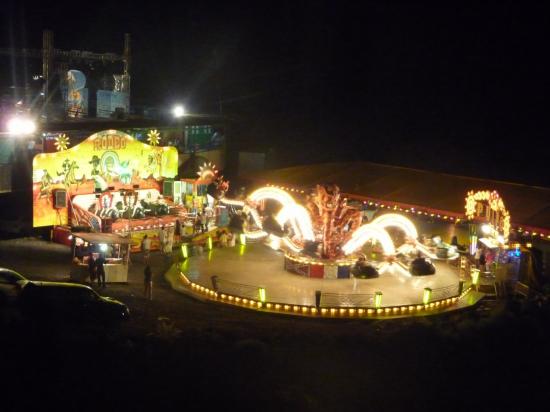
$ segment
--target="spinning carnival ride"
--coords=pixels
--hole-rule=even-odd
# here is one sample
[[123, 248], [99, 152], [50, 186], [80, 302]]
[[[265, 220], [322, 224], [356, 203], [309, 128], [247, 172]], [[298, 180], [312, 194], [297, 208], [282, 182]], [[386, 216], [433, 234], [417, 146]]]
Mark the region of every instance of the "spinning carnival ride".
[[[366, 261], [366, 256], [361, 252], [367, 242], [381, 245], [382, 261], [369, 263], [381, 274], [390, 268], [409, 275], [407, 268], [403, 263], [413, 257], [419, 259], [421, 255], [433, 259], [439, 259], [429, 248], [419, 242], [416, 227], [411, 221], [402, 215], [391, 213], [382, 215], [363, 225], [361, 210], [347, 204], [347, 200], [342, 198], [339, 188], [334, 185], [317, 185], [315, 189], [307, 198], [305, 206], [299, 205], [287, 191], [273, 187], [263, 187], [251, 193], [245, 201], [221, 199], [222, 203], [242, 208], [242, 212], [246, 217], [243, 231], [249, 239], [266, 238], [271, 248], [285, 250], [285, 266], [288, 270], [307, 276], [329, 278], [349, 278], [353, 266], [358, 259]], [[399, 229], [405, 236], [404, 241], [397, 249], [388, 231], [390, 227]], [[267, 214], [266, 201], [274, 201], [281, 206], [274, 216]], [[268, 230], [266, 222], [273, 217], [279, 230], [272, 230], [273, 224]]]

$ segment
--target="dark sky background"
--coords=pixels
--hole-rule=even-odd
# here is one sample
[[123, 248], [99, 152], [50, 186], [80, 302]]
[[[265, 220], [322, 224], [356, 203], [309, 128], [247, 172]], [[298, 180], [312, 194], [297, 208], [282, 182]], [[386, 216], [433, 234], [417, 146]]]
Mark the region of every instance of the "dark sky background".
[[[532, 184], [550, 186], [548, 136], [549, 8], [541, 2], [439, 2], [387, 1], [341, 2], [332, 1], [226, 2], [222, 4], [206, 1], [171, 3], [151, 0], [144, 5], [129, 1], [48, 2], [36, 3], [9, 0], [3, 12], [1, 46], [41, 47], [41, 29], [53, 29], [57, 48], [122, 53], [124, 32], [133, 34], [132, 104], [141, 105], [169, 105], [180, 100], [194, 113], [219, 113], [221, 100], [223, 113], [233, 120], [228, 136], [242, 147], [267, 149], [269, 158], [279, 165], [332, 160], [365, 160]], [[19, 60], [16, 73], [24, 73]], [[11, 79], [3, 75], [2, 86]]]

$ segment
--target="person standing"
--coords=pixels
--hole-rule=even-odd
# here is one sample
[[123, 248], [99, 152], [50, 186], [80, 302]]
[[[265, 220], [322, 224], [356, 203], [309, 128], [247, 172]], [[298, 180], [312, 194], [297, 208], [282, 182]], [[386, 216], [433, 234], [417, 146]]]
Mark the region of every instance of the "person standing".
[[90, 278], [90, 284], [94, 284], [92, 283], [95, 281], [96, 273], [96, 269], [94, 256], [92, 252], [90, 252], [88, 258], [88, 270]]
[[174, 229], [175, 228], [171, 227], [166, 229], [164, 245], [164, 249], [163, 247], [164, 252], [167, 256], [171, 256], [172, 254], [174, 238]]
[[165, 252], [166, 240], [166, 233], [165, 228], [166, 227], [162, 226], [159, 231], [159, 235], [160, 249], [163, 253]]
[[142, 240], [142, 244], [141, 244], [143, 255], [144, 261], [147, 265], [149, 262], [150, 255], [151, 241], [146, 234]]
[[203, 234], [204, 233], [207, 232], [208, 228], [208, 219], [206, 213], [203, 211], [200, 216], [200, 220]]
[[480, 254], [479, 261], [479, 267], [480, 271], [485, 272], [486, 270], [486, 257], [485, 250], [482, 250]]
[[95, 262], [97, 279], [98, 279], [98, 286], [101, 287], [105, 288], [106, 287], [105, 274], [105, 269], [104, 265], [106, 261], [103, 253], [101, 253], [98, 258]]
[[144, 270], [144, 297], [148, 300], [152, 300], [152, 271], [149, 265], [150, 264], [147, 264]]
[[476, 265], [479, 267], [479, 262], [481, 254], [481, 248], [479, 247], [477, 247], [474, 256]]

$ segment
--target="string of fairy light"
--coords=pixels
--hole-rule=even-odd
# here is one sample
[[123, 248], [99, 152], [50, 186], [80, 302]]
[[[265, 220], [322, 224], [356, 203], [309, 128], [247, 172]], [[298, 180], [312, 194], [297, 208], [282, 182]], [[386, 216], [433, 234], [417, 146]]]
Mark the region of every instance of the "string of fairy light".
[[463, 289], [458, 294], [429, 302], [425, 301], [420, 304], [411, 304], [391, 306], [381, 306], [367, 307], [319, 307], [311, 305], [301, 305], [272, 302], [266, 300], [265, 289], [259, 288], [258, 293], [258, 298], [254, 299], [220, 292], [191, 281], [184, 273], [179, 271], [179, 281], [193, 293], [207, 300], [241, 307], [261, 311], [313, 317], [367, 318], [409, 316], [413, 314], [424, 314], [435, 313], [455, 305], [471, 291], [471, 286]]
[[[397, 202], [393, 202], [369, 197], [344, 193], [346, 199], [359, 201], [366, 205], [383, 209], [402, 212], [415, 216], [440, 220], [449, 222], [458, 223], [469, 220], [465, 214], [441, 211], [435, 211], [427, 207], [409, 205], [405, 206]], [[520, 224], [514, 225], [510, 223], [510, 231], [522, 236], [529, 236], [543, 240], [550, 240], [550, 230], [545, 230], [540, 228], [536, 228]], [[299, 194], [305, 195], [306, 191], [301, 188], [296, 187], [272, 184], [267, 183], [266, 186], [273, 187]]]

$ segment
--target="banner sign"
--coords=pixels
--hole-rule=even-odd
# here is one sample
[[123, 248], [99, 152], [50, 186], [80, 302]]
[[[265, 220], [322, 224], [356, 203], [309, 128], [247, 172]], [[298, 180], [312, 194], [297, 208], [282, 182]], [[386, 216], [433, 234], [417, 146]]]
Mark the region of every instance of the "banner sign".
[[[35, 156], [33, 160], [33, 227], [68, 224], [68, 209], [72, 196], [79, 194], [91, 194], [97, 191], [129, 189], [137, 187], [141, 189], [153, 188], [160, 189], [160, 183], [163, 178], [175, 178], [178, 170], [178, 154], [176, 148], [172, 147], [151, 146], [136, 140], [121, 131], [109, 130], [96, 133], [74, 147], [54, 153], [42, 153]], [[54, 200], [56, 191], [66, 191], [68, 205], [64, 206]]]

